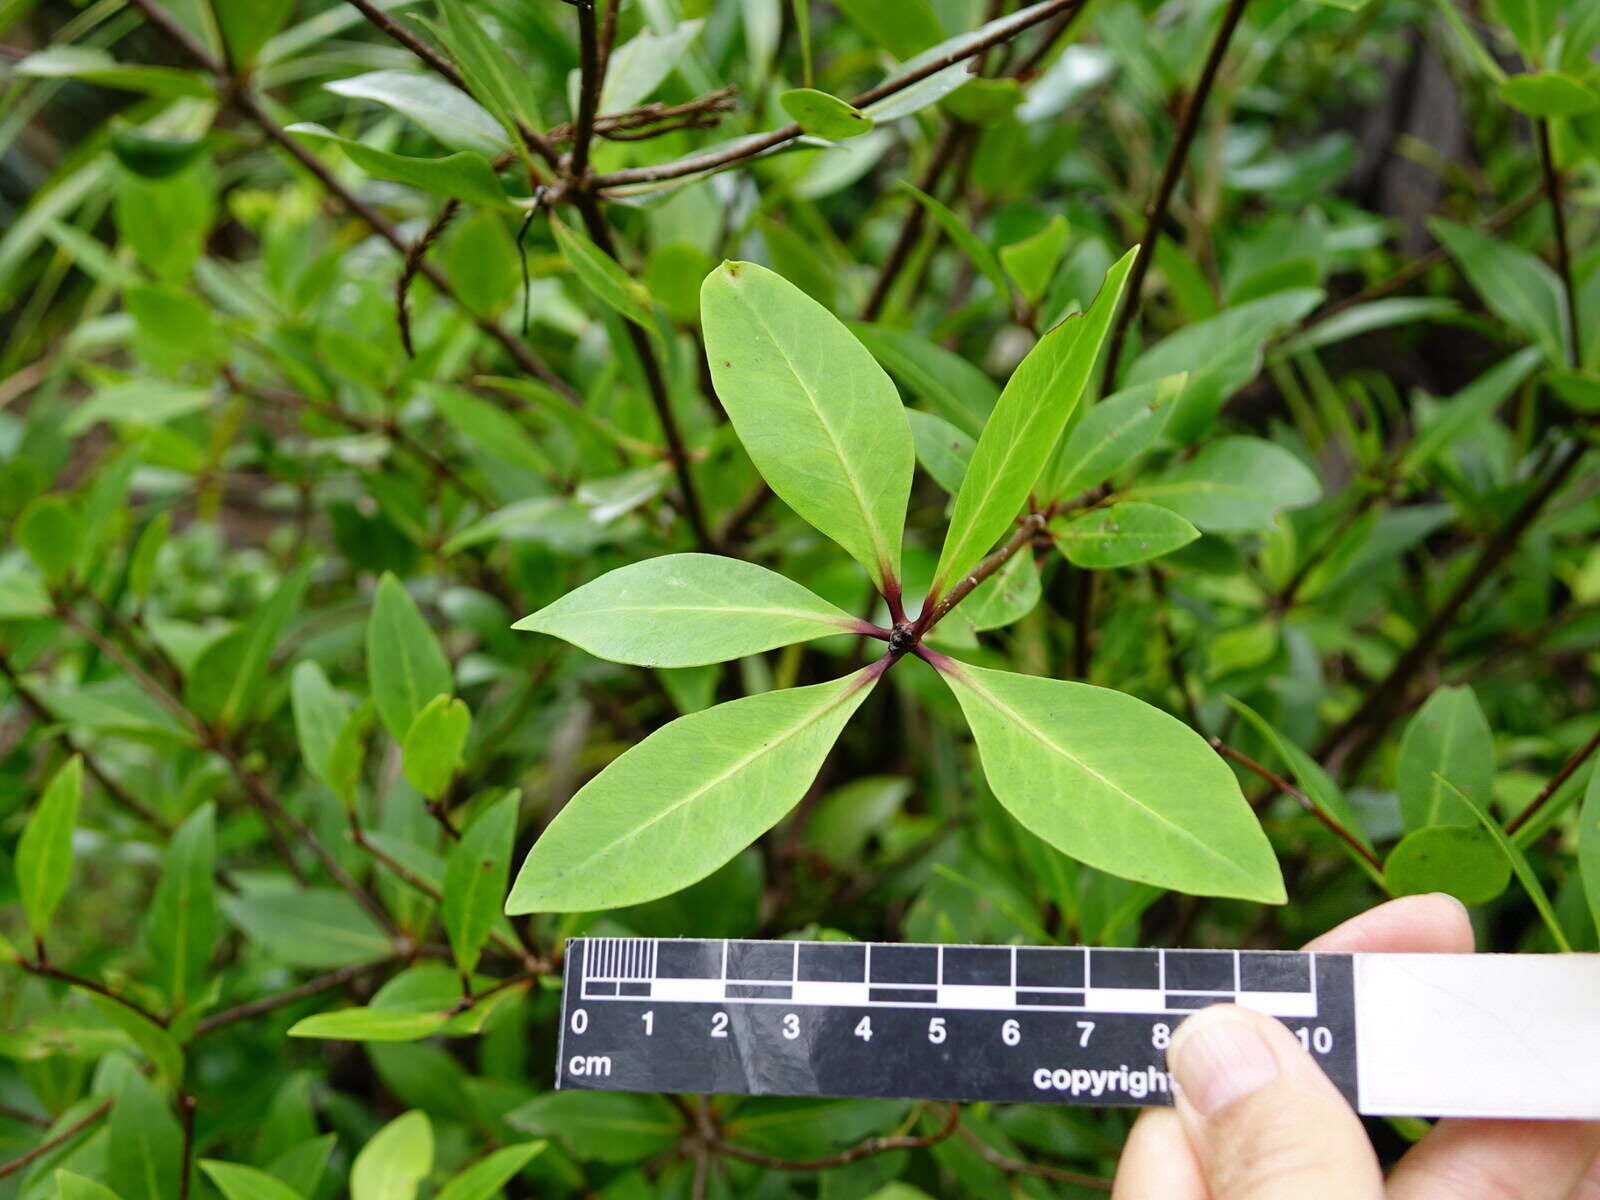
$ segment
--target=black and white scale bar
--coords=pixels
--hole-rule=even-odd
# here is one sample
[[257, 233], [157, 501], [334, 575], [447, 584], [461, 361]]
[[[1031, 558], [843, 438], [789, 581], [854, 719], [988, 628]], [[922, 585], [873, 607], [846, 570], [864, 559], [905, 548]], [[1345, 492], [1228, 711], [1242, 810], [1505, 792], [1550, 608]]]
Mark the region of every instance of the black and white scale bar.
[[1374, 1115], [1600, 1118], [1600, 955], [1378, 955], [1283, 952], [922, 945], [877, 943], [601, 938], [571, 940], [567, 947], [557, 1087], [699, 1093], [885, 1097], [1123, 1105], [1171, 1102], [1164, 1052], [1176, 1024], [1194, 1009], [1225, 1001], [1283, 1019], [1359, 1111]]

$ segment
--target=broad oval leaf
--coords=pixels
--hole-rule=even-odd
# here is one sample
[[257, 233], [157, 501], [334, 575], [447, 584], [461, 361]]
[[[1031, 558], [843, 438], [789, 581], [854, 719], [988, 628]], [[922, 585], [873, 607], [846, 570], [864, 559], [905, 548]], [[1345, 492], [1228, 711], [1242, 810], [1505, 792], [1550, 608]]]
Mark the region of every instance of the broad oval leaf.
[[367, 628], [366, 651], [372, 696], [385, 726], [397, 741], [403, 741], [417, 713], [437, 695], [454, 691], [451, 669], [433, 633], [405, 588], [394, 575], [386, 573], [378, 586]]
[[1542, 118], [1576, 116], [1600, 108], [1600, 91], [1582, 79], [1555, 72], [1515, 75], [1499, 85], [1500, 96], [1509, 105], [1533, 116]]
[[420, 1111], [411, 1111], [395, 1119], [378, 1131], [357, 1155], [352, 1165], [349, 1184], [351, 1200], [412, 1200], [421, 1183], [431, 1170], [433, 1161], [433, 1130], [428, 1116]]
[[909, 409], [906, 413], [911, 424], [918, 461], [942, 488], [953, 497], [959, 490], [976, 444], [974, 439], [942, 417]]
[[71, 883], [73, 860], [72, 839], [82, 794], [82, 760], [74, 755], [55, 773], [23, 830], [15, 852], [17, 883], [28, 925], [36, 937], [42, 938], [48, 930], [56, 909]]
[[[1491, 797], [1495, 765], [1492, 732], [1471, 687], [1441, 687], [1430, 696], [1407, 725], [1400, 744], [1397, 783], [1402, 818], [1408, 831], [1435, 825], [1466, 825], [1473, 821], [1471, 809], [1460, 804], [1454, 793], [1458, 789], [1486, 808]], [[1442, 783], [1435, 775], [1450, 780], [1453, 786]]]
[[1100, 291], [1087, 313], [1067, 320], [1045, 335], [1016, 369], [983, 429], [956, 500], [930, 593], [936, 595], [971, 569], [1006, 531], [1024, 505], [1088, 381], [1104, 341], [1137, 250], [1131, 250], [1108, 271]]
[[1444, 892], [1473, 907], [1491, 901], [1503, 892], [1511, 879], [1511, 865], [1494, 838], [1477, 824], [1471, 826], [1437, 825], [1411, 831], [1390, 851], [1383, 871], [1387, 884], [1396, 895], [1407, 895]]
[[783, 92], [779, 98], [781, 105], [788, 114], [806, 133], [830, 140], [845, 140], [868, 132], [875, 126], [872, 120], [846, 102], [825, 92], [810, 88], [799, 88]]
[[912, 434], [896, 389], [881, 367], [835, 316], [776, 273], [751, 263], [726, 262], [705, 279], [701, 296], [706, 352], [717, 394], [749, 456], [775, 493], [801, 516], [857, 558], [878, 586], [898, 577], [902, 529], [914, 462]]
[[1093, 867], [1129, 879], [1192, 893], [1282, 903], [1286, 895], [1272, 850], [1231, 771], [1198, 734], [1173, 717], [1123, 693], [1079, 683], [1020, 675], [940, 658], [939, 669], [956, 696], [975, 735], [985, 775], [996, 797], [1023, 825], [1057, 849]]
[[687, 553], [656, 557], [613, 570], [571, 592], [512, 626], [556, 636], [610, 661], [655, 667], [689, 667], [736, 659], [792, 643], [849, 631], [859, 623], [839, 608], [783, 576], [752, 563], [711, 554]]
[[1146, 500], [1178, 513], [1205, 532], [1222, 533], [1244, 532], [1267, 528], [1280, 511], [1313, 504], [1321, 495], [1320, 483], [1310, 469], [1290, 451], [1262, 439], [1227, 436], [1207, 445], [1194, 457], [1162, 481], [1135, 487], [1124, 493], [1127, 499]]
[[1076, 566], [1089, 569], [1110, 569], [1148, 561], [1178, 549], [1199, 537], [1199, 531], [1187, 520], [1168, 509], [1156, 505], [1134, 501], [1127, 501], [1086, 513], [1051, 530], [1052, 537], [1066, 558]]
[[585, 911], [614, 908], [659, 898], [707, 876], [781, 819], [802, 797], [848, 718], [869, 694], [883, 668], [877, 664], [832, 682], [753, 695], [674, 720], [620, 756], [576, 794], [545, 831], [523, 864], [506, 906], [507, 913]]
[[1054, 500], [1075, 496], [1105, 481], [1152, 446], [1161, 433], [1175, 398], [1183, 392], [1188, 375], [1181, 374], [1130, 387], [1100, 401], [1072, 426], [1060, 446], [1041, 493], [1044, 498]]
[[357, 902], [344, 892], [327, 888], [309, 888], [296, 891], [264, 891], [223, 898], [221, 905], [225, 913], [253, 941], [287, 964], [316, 968], [330, 968], [378, 960], [392, 952], [389, 941]]
[[403, 767], [407, 780], [428, 800], [437, 800], [444, 794], [461, 764], [471, 725], [471, 713], [464, 701], [442, 694], [433, 698], [414, 718], [403, 741]]

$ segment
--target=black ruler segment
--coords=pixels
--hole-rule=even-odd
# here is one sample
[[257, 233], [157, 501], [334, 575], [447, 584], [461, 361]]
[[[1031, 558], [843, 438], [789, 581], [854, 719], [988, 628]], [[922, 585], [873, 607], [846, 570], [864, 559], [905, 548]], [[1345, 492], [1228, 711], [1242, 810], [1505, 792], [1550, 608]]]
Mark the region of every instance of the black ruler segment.
[[1043, 1102], [1088, 1105], [1146, 1105], [1172, 1102], [1164, 1052], [1176, 1027], [1191, 1011], [1216, 1003], [1236, 1003], [1276, 1016], [1291, 1028], [1353, 1105], [1358, 1094], [1353, 965], [1348, 954], [1285, 952], [962, 946], [768, 941], [585, 938], [568, 941], [557, 1087], [624, 1091]]

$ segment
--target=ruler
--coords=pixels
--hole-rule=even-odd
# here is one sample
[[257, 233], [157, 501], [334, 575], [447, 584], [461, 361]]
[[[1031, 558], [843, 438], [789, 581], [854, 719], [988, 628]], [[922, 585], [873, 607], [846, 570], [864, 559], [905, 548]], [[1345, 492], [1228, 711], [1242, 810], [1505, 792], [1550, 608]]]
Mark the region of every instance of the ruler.
[[1357, 1110], [1368, 1115], [1600, 1118], [1600, 955], [1449, 955], [996, 946], [701, 939], [583, 938], [567, 942], [556, 1087], [647, 1092], [938, 1099], [1123, 1106], [1171, 1103], [1164, 1052], [1179, 1021], [1199, 1007], [1232, 1002], [1282, 1019]]

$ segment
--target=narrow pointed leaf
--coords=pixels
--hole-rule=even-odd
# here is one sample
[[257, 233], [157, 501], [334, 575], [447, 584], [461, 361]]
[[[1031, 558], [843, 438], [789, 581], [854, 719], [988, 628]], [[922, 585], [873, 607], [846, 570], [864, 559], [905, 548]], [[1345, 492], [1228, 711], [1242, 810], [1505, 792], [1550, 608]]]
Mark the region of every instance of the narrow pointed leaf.
[[181, 1130], [165, 1099], [138, 1071], [127, 1071], [117, 1091], [109, 1123], [106, 1158], [110, 1185], [126, 1200], [169, 1200], [178, 1194], [179, 1177], [182, 1170]]
[[1100, 291], [1087, 313], [1068, 319], [1044, 336], [1013, 373], [982, 432], [954, 505], [951, 522], [935, 574], [932, 591], [937, 594], [972, 568], [1005, 532], [1022, 509], [1088, 381], [1120, 298], [1135, 251], [1131, 250], [1108, 271]]
[[17, 846], [15, 859], [18, 887], [29, 927], [37, 937], [43, 937], [60, 902], [70, 885], [73, 865], [72, 840], [82, 793], [82, 762], [76, 755], [56, 771], [24, 829]]
[[1591, 772], [1578, 820], [1578, 858], [1581, 879], [1596, 928], [1600, 930], [1600, 766]]
[[352, 1007], [331, 1012], [319, 1013], [302, 1019], [287, 1031], [290, 1037], [373, 1042], [404, 1042], [420, 1040], [437, 1032], [451, 1019], [447, 1008], [434, 1012], [395, 1011], [372, 1007]]
[[454, 691], [451, 669], [433, 633], [403, 585], [392, 574], [385, 574], [379, 585], [367, 628], [366, 643], [367, 661], [373, 697], [384, 724], [396, 740], [403, 740], [417, 713], [437, 695]]
[[379, 149], [357, 140], [343, 137], [316, 123], [302, 122], [287, 127], [288, 132], [336, 144], [355, 165], [374, 177], [401, 183], [435, 195], [458, 200], [479, 207], [510, 210], [516, 208], [500, 184], [488, 159], [476, 152], [462, 151], [435, 159], [402, 155]]
[[215, 859], [214, 808], [208, 803], [191, 815], [175, 833], [164, 857], [162, 876], [151, 902], [145, 926], [145, 940], [161, 985], [175, 1005], [181, 1009], [203, 986], [212, 956], [217, 920], [214, 877]]
[[549, 219], [552, 234], [564, 258], [581, 283], [601, 301], [628, 320], [648, 330], [654, 327], [649, 292], [614, 260], [585, 236], [571, 229], [552, 212]]
[[847, 719], [869, 694], [881, 671], [876, 665], [829, 683], [753, 695], [674, 720], [619, 757], [574, 796], [544, 833], [523, 864], [507, 904], [507, 913], [587, 911], [640, 903], [665, 895], [707, 876], [781, 819], [804, 795]]
[[1312, 504], [1321, 496], [1321, 485], [1308, 467], [1291, 452], [1274, 443], [1255, 438], [1225, 437], [1211, 443], [1162, 481], [1137, 486], [1124, 493], [1127, 499], [1145, 500], [1173, 510], [1204, 531], [1218, 533], [1245, 532], [1269, 527], [1279, 512]]
[[1057, 849], [1093, 867], [1129, 879], [1192, 893], [1280, 903], [1286, 899], [1279, 870], [1270, 846], [1230, 770], [1198, 734], [1174, 718], [1130, 696], [1086, 684], [1020, 675], [943, 659], [940, 668], [974, 731], [985, 773], [996, 797], [1023, 825]]
[[557, 636], [603, 659], [652, 667], [689, 667], [741, 658], [784, 645], [847, 631], [857, 624], [852, 617], [799, 584], [755, 564], [717, 555], [686, 553], [658, 557], [616, 569], [571, 592], [512, 626]]
[[906, 414], [891, 379], [837, 317], [775, 273], [751, 263], [727, 262], [707, 277], [701, 292], [707, 358], [717, 393], [749, 456], [775, 493], [800, 515], [857, 559], [877, 584], [898, 577], [902, 529], [914, 462], [914, 447]]
[[508, 880], [521, 792], [514, 789], [476, 818], [450, 850], [445, 873], [441, 916], [459, 971], [469, 975], [475, 970], [479, 954], [500, 912]]
[[1153, 445], [1163, 429], [1175, 398], [1182, 392], [1188, 376], [1181, 374], [1131, 387], [1100, 401], [1076, 423], [1064, 439], [1040, 492], [1043, 499], [1066, 499], [1101, 483], [1125, 467]]
[[501, 1189], [536, 1156], [546, 1147], [545, 1141], [532, 1141], [509, 1146], [494, 1152], [463, 1170], [446, 1183], [437, 1195], [436, 1200], [491, 1200], [500, 1195]]
[[213, 1160], [201, 1160], [199, 1164], [201, 1169], [227, 1200], [302, 1200], [300, 1194], [276, 1177], [260, 1169], [240, 1164]]

